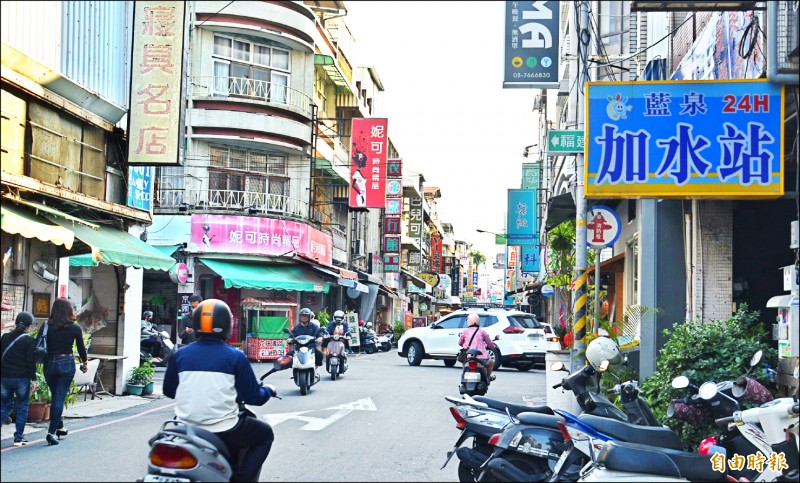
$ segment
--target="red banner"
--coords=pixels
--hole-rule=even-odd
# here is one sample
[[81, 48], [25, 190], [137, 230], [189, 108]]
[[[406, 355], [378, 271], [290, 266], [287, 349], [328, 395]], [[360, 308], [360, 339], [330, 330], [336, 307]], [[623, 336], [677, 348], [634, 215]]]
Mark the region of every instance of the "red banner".
[[387, 131], [388, 120], [384, 118], [371, 119], [355, 118], [352, 120], [351, 143], [351, 172], [349, 206], [355, 208], [384, 208], [386, 195], [386, 164], [388, 144]]
[[442, 265], [442, 237], [434, 235], [430, 239], [430, 270], [436, 274], [441, 273]]

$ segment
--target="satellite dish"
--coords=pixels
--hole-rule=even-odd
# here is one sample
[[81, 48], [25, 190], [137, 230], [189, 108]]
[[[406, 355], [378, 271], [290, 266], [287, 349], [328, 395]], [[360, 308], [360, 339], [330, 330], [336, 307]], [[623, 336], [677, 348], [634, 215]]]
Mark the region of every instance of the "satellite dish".
[[47, 283], [53, 283], [58, 280], [58, 276], [52, 264], [45, 260], [40, 259], [33, 262], [32, 269], [35, 274], [43, 281]]

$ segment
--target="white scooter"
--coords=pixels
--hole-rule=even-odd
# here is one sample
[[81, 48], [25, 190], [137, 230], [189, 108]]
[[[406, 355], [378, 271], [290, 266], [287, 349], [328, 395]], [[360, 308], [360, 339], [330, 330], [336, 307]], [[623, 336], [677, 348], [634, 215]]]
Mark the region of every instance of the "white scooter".
[[316, 361], [314, 349], [308, 346], [317, 338], [309, 335], [303, 335], [296, 337], [291, 337], [291, 333], [288, 329], [284, 329], [285, 332], [290, 334], [289, 342], [295, 346], [292, 364], [294, 382], [300, 389], [301, 395], [306, 395], [311, 387], [315, 384], [320, 381], [320, 376], [316, 370]]

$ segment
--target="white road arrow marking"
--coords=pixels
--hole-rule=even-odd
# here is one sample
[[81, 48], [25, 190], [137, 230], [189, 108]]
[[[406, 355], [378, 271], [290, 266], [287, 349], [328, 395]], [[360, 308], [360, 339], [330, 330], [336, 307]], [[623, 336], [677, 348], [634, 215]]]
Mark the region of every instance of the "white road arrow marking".
[[286, 413], [271, 414], [262, 416], [266, 422], [273, 426], [290, 419], [298, 420], [307, 423], [299, 429], [307, 431], [319, 431], [340, 420], [355, 410], [366, 411], [378, 411], [371, 398], [365, 398], [359, 400], [330, 407], [318, 410], [323, 411], [337, 410], [337, 411], [326, 418], [321, 418], [310, 416], [303, 416], [315, 410]]

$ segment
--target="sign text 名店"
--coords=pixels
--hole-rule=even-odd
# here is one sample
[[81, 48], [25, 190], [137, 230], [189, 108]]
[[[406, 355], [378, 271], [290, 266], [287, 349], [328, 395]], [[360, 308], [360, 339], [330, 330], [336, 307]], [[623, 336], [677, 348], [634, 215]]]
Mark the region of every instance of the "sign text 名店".
[[636, 197], [775, 198], [784, 193], [783, 86], [759, 79], [731, 81], [669, 81], [588, 83], [587, 88], [587, 133], [585, 175], [585, 197]]
[[182, 137], [181, 106], [182, 92], [184, 20], [185, 2], [149, 1], [136, 1], [134, 5], [134, 23], [129, 122], [128, 165], [172, 165], [180, 163], [179, 150]]

